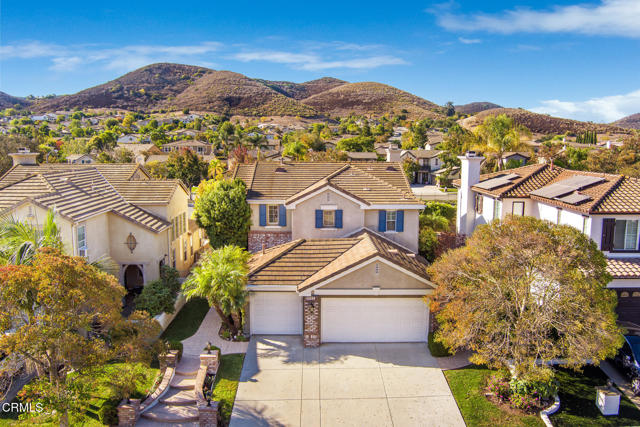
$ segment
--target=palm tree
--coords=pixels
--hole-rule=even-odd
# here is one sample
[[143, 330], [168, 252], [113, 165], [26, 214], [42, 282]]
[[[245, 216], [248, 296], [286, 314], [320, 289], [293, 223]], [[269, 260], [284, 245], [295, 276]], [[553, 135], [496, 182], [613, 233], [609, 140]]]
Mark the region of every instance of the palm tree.
[[208, 170], [208, 174], [210, 178], [218, 179], [222, 179], [224, 177], [225, 165], [221, 160], [217, 158], [213, 158], [209, 164]]
[[520, 141], [521, 135], [531, 135], [528, 129], [515, 123], [513, 119], [501, 113], [500, 115], [487, 117], [484, 121], [476, 130], [476, 134], [480, 138], [481, 142], [478, 148], [486, 154], [492, 154], [497, 160], [495, 168], [496, 171], [503, 168], [503, 158], [505, 152], [523, 150], [524, 144]]
[[20, 221], [16, 220], [12, 217], [4, 217], [0, 222], [0, 264], [30, 264], [35, 254], [39, 248], [46, 247], [50, 247], [63, 250], [63, 245], [60, 234], [60, 230], [55, 220], [55, 212], [52, 210], [48, 210], [42, 229], [26, 221]]
[[291, 156], [294, 160], [299, 161], [303, 160], [306, 156], [308, 151], [308, 147], [303, 143], [299, 141], [293, 141], [286, 144], [283, 151], [283, 156]]
[[206, 252], [187, 280], [183, 283], [183, 290], [187, 299], [198, 297], [206, 298], [210, 306], [214, 308], [233, 336], [237, 335], [243, 325], [242, 313], [248, 294], [246, 289], [247, 277], [249, 271], [248, 262], [250, 255], [246, 250], [234, 245], [228, 245], [221, 248]]

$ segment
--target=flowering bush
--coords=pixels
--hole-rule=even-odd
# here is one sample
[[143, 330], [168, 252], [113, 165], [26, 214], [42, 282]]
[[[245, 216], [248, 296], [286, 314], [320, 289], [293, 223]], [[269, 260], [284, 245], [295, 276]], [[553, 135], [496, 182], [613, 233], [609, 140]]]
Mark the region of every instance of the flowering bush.
[[511, 393], [509, 381], [504, 375], [500, 374], [494, 374], [489, 378], [487, 386], [488, 391], [492, 393], [499, 399], [502, 401], [508, 400]]
[[516, 394], [512, 394], [509, 399], [511, 405], [516, 408], [523, 410], [527, 412], [534, 412], [538, 410], [541, 406], [541, 398], [537, 395]]

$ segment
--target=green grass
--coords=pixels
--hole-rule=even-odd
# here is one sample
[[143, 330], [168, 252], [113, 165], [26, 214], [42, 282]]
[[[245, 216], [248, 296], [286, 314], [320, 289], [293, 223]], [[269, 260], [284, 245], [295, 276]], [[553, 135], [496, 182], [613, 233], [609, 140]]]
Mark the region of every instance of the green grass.
[[544, 426], [542, 420], [536, 415], [521, 415], [506, 411], [495, 405], [484, 397], [484, 388], [487, 378], [493, 371], [483, 367], [473, 365], [460, 369], [443, 371], [467, 426]]
[[[87, 385], [90, 390], [90, 396], [86, 413], [82, 414], [71, 414], [70, 424], [74, 426], [84, 426], [88, 427], [97, 426], [102, 426], [99, 420], [98, 412], [105, 402], [114, 399], [113, 392], [105, 383], [109, 378], [116, 378], [125, 365], [124, 363], [115, 363], [105, 365], [96, 371], [95, 375], [87, 379]], [[43, 415], [22, 420], [10, 419], [10, 413], [1, 413], [0, 422], [0, 427], [9, 426], [26, 426], [30, 425], [47, 426], [53, 426], [58, 425], [57, 418], [51, 415]], [[132, 396], [134, 398], [145, 398], [152, 389], [160, 371], [138, 363], [143, 379]]]
[[209, 309], [209, 306], [206, 300], [201, 298], [195, 298], [188, 301], [180, 311], [161, 336], [162, 339], [169, 340], [181, 341], [195, 334], [203, 320]]
[[244, 354], [229, 354], [227, 355], [222, 355], [220, 367], [217, 373], [212, 399], [220, 402], [219, 410], [223, 421], [223, 425], [228, 425], [229, 423], [232, 410], [238, 386], [244, 358]]
[[627, 398], [623, 394], [620, 404], [620, 411], [618, 416], [602, 416], [595, 404], [596, 391], [594, 387], [605, 385], [607, 377], [598, 367], [586, 366], [582, 373], [564, 369], [558, 369], [556, 377], [559, 382], [560, 411], [550, 417], [553, 426], [608, 426], [631, 425], [640, 425], [640, 410]]
[[451, 355], [447, 348], [441, 343], [437, 341], [435, 341], [434, 337], [434, 333], [430, 332], [428, 335], [428, 346], [432, 356], [437, 357], [446, 357]]

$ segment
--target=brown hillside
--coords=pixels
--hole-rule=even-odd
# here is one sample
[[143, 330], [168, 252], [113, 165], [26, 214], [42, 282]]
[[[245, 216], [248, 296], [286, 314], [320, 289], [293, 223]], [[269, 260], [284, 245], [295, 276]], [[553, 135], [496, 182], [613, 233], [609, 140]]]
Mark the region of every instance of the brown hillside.
[[621, 119], [611, 123], [612, 126], [616, 126], [628, 129], [640, 129], [640, 113], [637, 113], [624, 117]]
[[135, 110], [140, 109], [153, 109], [160, 101], [165, 100], [180, 93], [204, 75], [209, 70], [201, 67], [177, 64], [160, 63], [147, 66], [126, 74], [119, 78], [98, 86], [87, 89], [72, 95], [66, 95], [40, 101], [34, 104], [33, 109], [37, 111], [54, 111], [59, 109], [84, 108], [119, 108]]
[[594, 130], [600, 133], [629, 133], [630, 130], [606, 124], [599, 124], [555, 117], [547, 115], [535, 113], [523, 109], [503, 108], [497, 108], [483, 111], [474, 116], [478, 125], [486, 116], [504, 114], [514, 119], [514, 121], [526, 127], [533, 133], [550, 134], [561, 134], [567, 132], [580, 133], [589, 130]]
[[0, 91], [0, 109], [11, 108], [17, 105], [20, 106], [25, 106], [30, 104], [26, 99], [13, 96]]
[[324, 77], [322, 78], [302, 83], [295, 83], [284, 81], [279, 81], [257, 80], [260, 82], [280, 93], [286, 96], [297, 100], [301, 100], [317, 94], [334, 88], [348, 83], [348, 82], [338, 79], [330, 77]]
[[209, 111], [234, 115], [258, 116], [273, 115], [287, 115], [309, 117], [316, 116], [317, 112], [312, 108], [303, 104], [292, 98], [287, 97], [258, 81], [237, 73], [226, 71], [211, 71], [174, 98], [166, 100], [163, 104], [170, 109], [194, 108], [194, 110]]
[[455, 111], [461, 114], [468, 114], [472, 115], [486, 110], [497, 108], [503, 108], [500, 105], [489, 102], [474, 102], [466, 104], [460, 105], [455, 105]]
[[407, 110], [409, 118], [422, 118], [429, 117], [438, 118], [442, 117], [441, 107], [429, 101], [388, 85], [372, 82], [363, 82], [361, 83], [348, 83], [320, 93], [302, 100], [303, 103], [312, 107], [321, 113], [342, 116], [352, 113], [379, 116], [388, 113], [400, 114], [403, 109]]

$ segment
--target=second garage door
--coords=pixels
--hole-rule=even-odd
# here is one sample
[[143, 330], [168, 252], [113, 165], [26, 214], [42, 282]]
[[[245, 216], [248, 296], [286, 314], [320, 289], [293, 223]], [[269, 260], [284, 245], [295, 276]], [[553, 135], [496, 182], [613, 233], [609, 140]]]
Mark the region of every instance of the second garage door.
[[251, 334], [294, 334], [292, 335], [302, 334], [302, 299], [296, 292], [252, 292], [250, 295], [250, 326]]
[[360, 298], [333, 298], [323, 297], [321, 303], [321, 332], [322, 342], [421, 342], [427, 340], [428, 328], [428, 307], [421, 298], [388, 298], [382, 297]]

